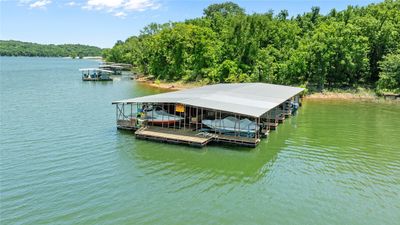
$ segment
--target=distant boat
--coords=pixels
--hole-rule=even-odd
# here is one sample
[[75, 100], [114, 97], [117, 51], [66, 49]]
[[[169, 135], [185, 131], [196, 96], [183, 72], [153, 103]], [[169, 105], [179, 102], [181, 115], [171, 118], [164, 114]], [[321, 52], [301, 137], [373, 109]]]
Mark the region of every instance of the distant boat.
[[113, 79], [108, 76], [113, 73], [113, 71], [95, 68], [83, 68], [78, 70], [82, 72], [82, 80], [85, 81], [113, 81], [111, 80]]

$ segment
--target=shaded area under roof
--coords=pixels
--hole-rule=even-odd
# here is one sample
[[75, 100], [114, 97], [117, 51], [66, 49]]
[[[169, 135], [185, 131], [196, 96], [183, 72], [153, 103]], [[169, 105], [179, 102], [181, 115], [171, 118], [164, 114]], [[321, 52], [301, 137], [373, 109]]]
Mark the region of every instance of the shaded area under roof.
[[218, 84], [205, 86], [196, 88], [159, 94], [122, 100], [113, 102], [113, 104], [126, 103], [124, 104], [137, 103], [179, 103], [199, 107], [235, 113], [255, 117], [259, 117], [304, 90], [303, 88], [294, 87], [262, 83], [238, 83], [234, 84]]

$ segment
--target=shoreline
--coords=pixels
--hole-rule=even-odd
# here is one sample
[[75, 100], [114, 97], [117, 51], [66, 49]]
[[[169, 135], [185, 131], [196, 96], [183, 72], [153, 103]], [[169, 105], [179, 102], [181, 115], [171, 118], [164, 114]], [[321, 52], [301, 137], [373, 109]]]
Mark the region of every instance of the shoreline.
[[382, 98], [384, 97], [380, 97], [373, 93], [363, 92], [355, 92], [353, 93], [344, 91], [340, 92], [325, 91], [321, 92], [317, 92], [305, 95], [303, 99], [312, 100], [378, 100]]
[[199, 83], [193, 83], [173, 82], [165, 82], [161, 81], [159, 82], [142, 77], [140, 78], [135, 79], [133, 80], [139, 83], [153, 88], [164, 89], [174, 91], [183, 90], [198, 87], [203, 86], [203, 84]]
[[[352, 100], [375, 101], [380, 101], [378, 100], [400, 102], [399, 98], [395, 100], [386, 99], [382, 96], [379, 96], [371, 90], [364, 89], [360, 90], [355, 89], [353, 90], [346, 90], [328, 91], [316, 92], [304, 95], [303, 98], [305, 100]], [[198, 87], [205, 85], [206, 84], [198, 83], [168, 82], [151, 80], [147, 78], [141, 78], [133, 79], [140, 84], [148, 86], [152, 88], [162, 89], [172, 91], [176, 91], [188, 89]]]

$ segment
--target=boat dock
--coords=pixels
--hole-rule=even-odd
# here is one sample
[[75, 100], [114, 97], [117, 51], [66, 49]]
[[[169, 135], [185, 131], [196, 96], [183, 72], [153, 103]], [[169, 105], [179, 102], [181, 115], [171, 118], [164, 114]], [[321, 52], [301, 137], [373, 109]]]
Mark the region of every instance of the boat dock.
[[94, 68], [83, 68], [78, 70], [82, 72], [82, 81], [112, 81], [112, 79], [109, 75], [114, 72], [109, 70]]
[[116, 107], [117, 126], [119, 129], [132, 130], [137, 138], [202, 147], [210, 143], [223, 143], [254, 147], [260, 142], [262, 138], [267, 138], [271, 130], [276, 130], [279, 124], [284, 122], [285, 118], [289, 117], [300, 105], [299, 94], [304, 90], [301, 88], [260, 83], [243, 83], [241, 84], [221, 84], [205, 86], [191, 89], [116, 101], [112, 102]]
[[113, 75], [122, 75], [122, 73], [123, 67], [118, 65], [110, 64], [111, 65], [106, 64], [108, 65], [100, 65], [99, 68], [102, 69], [106, 70], [111, 71]]
[[123, 63], [107, 62], [101, 62], [99, 66], [101, 69], [101, 67], [111, 69], [111, 70], [116, 69], [120, 71], [130, 71], [132, 69], [132, 65], [130, 64]]

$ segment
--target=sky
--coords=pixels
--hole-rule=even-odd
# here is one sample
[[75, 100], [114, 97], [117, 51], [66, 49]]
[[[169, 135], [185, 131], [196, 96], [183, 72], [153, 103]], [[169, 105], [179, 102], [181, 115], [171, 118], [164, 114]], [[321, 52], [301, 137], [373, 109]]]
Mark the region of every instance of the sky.
[[[201, 17], [204, 9], [211, 4], [225, 2], [212, 0], [0, 0], [0, 40], [17, 40], [48, 44], [78, 43], [97, 46], [103, 48], [112, 47], [117, 40], [124, 40], [133, 35], [138, 35], [141, 29], [152, 22], [161, 23], [172, 21], [181, 21], [192, 18]], [[326, 14], [333, 8], [340, 10], [344, 9], [349, 5], [356, 5], [363, 6], [381, 1], [373, 0], [283, 0], [243, 0], [239, 1], [231, 0], [246, 10], [247, 13], [261, 13], [266, 12], [270, 9], [277, 13], [286, 8], [289, 12], [290, 17], [310, 11], [312, 6], [320, 6], [322, 14]]]

